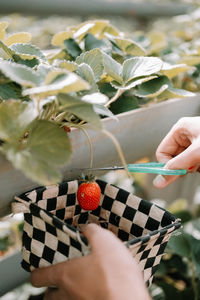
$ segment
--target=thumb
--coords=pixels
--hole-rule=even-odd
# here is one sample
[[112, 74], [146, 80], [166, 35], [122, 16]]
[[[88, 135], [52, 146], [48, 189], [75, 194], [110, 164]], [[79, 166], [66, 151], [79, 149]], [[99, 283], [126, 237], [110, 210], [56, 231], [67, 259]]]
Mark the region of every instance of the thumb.
[[124, 247], [120, 240], [109, 230], [104, 229], [98, 225], [97, 225], [93, 223], [84, 227], [83, 235], [84, 233], [84, 235], [87, 239], [91, 247], [92, 251], [97, 252], [102, 251], [102, 249], [103, 247], [106, 252], [106, 249], [110, 249], [113, 247]]
[[[193, 155], [195, 151], [194, 147], [192, 145], [178, 155], [168, 161], [165, 166], [165, 169], [185, 169], [187, 170], [196, 165], [197, 163], [195, 160], [195, 155]], [[181, 176], [170, 176], [172, 175], [164, 176], [160, 175], [156, 177], [153, 182], [154, 186], [158, 188], [163, 188], [167, 186], [179, 178]]]

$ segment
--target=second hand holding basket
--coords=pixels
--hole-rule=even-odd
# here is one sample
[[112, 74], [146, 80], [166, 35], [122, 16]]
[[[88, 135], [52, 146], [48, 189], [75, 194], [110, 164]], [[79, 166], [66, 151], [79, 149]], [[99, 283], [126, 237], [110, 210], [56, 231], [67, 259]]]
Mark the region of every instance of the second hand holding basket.
[[172, 232], [181, 226], [180, 220], [165, 210], [124, 190], [100, 180], [96, 180], [101, 189], [101, 199], [99, 207], [93, 211], [84, 211], [79, 205], [76, 196], [78, 185], [78, 181], [75, 180], [55, 185], [40, 187], [19, 196], [13, 204], [13, 213], [23, 211], [25, 220], [22, 242], [23, 243], [22, 252], [23, 259], [22, 266], [25, 270], [29, 271], [61, 262], [76, 257], [87, 255], [91, 251], [86, 239], [81, 234], [81, 227], [89, 223], [95, 223], [111, 231], [119, 238], [120, 238], [129, 249], [139, 264], [144, 275], [144, 281], [149, 285], [153, 279], [153, 275], [160, 261]]

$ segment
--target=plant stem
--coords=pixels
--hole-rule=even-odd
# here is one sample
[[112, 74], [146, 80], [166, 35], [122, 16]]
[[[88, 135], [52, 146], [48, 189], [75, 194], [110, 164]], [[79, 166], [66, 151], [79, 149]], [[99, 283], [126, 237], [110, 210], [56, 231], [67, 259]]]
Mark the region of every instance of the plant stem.
[[93, 164], [93, 149], [91, 140], [85, 128], [84, 129], [81, 125], [77, 124], [70, 124], [70, 127], [73, 127], [78, 128], [83, 131], [83, 132], [87, 138], [89, 143], [90, 151], [90, 161], [89, 168], [92, 168]]
[[189, 261], [189, 263], [191, 267], [192, 274], [191, 278], [191, 282], [194, 293], [194, 300], [198, 300], [198, 288], [196, 283], [196, 279], [195, 268], [193, 261], [191, 261], [193, 260]]
[[121, 96], [124, 91], [120, 89], [119, 90], [118, 89], [116, 93], [105, 105], [106, 107], [110, 106], [110, 104], [114, 102]]
[[59, 122], [63, 121], [63, 120], [65, 117], [67, 113], [68, 112], [63, 112], [61, 113], [55, 117], [54, 121], [59, 123]]
[[101, 131], [110, 138], [114, 144], [121, 160], [122, 164], [123, 165], [126, 172], [128, 176], [128, 177], [132, 178], [132, 177], [127, 167], [127, 164], [122, 150], [120, 145], [118, 141], [114, 136], [113, 134], [112, 134], [108, 131], [104, 129]]
[[38, 114], [40, 114], [40, 103], [41, 99], [38, 97], [36, 97], [37, 105]]
[[80, 126], [84, 124], [85, 122], [83, 119], [78, 125]]

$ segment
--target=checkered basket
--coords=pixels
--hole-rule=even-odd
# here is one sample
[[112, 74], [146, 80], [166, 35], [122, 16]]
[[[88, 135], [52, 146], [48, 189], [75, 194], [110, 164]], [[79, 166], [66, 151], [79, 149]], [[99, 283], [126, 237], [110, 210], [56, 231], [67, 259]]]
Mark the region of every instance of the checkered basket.
[[74, 181], [64, 182], [59, 185], [54, 185], [36, 188], [17, 197], [13, 203], [13, 213], [24, 211], [24, 228], [22, 242], [22, 255], [23, 257], [22, 266], [26, 271], [31, 271], [37, 268], [44, 267], [76, 257], [87, 255], [90, 251], [90, 247], [81, 233], [82, 224], [95, 223], [110, 230], [123, 241], [139, 264], [144, 274], [144, 280], [148, 285], [152, 282], [153, 275], [160, 261], [167, 243], [173, 231], [180, 227], [180, 220], [168, 212], [154, 204], [139, 198], [131, 193], [100, 180], [97, 181], [101, 189], [101, 199], [99, 207], [93, 211], [84, 211], [79, 205], [76, 198], [76, 194], [79, 182], [75, 179]]

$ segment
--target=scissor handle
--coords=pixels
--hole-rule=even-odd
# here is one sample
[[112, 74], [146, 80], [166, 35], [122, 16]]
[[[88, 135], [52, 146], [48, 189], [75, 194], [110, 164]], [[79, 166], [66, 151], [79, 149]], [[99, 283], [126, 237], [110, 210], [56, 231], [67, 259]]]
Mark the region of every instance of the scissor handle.
[[131, 172], [146, 173], [156, 174], [165, 175], [184, 175], [188, 172], [187, 171], [186, 169], [179, 169], [173, 170], [163, 169], [163, 168], [165, 165], [165, 163], [150, 162], [148, 163], [128, 164], [127, 166], [129, 171]]

